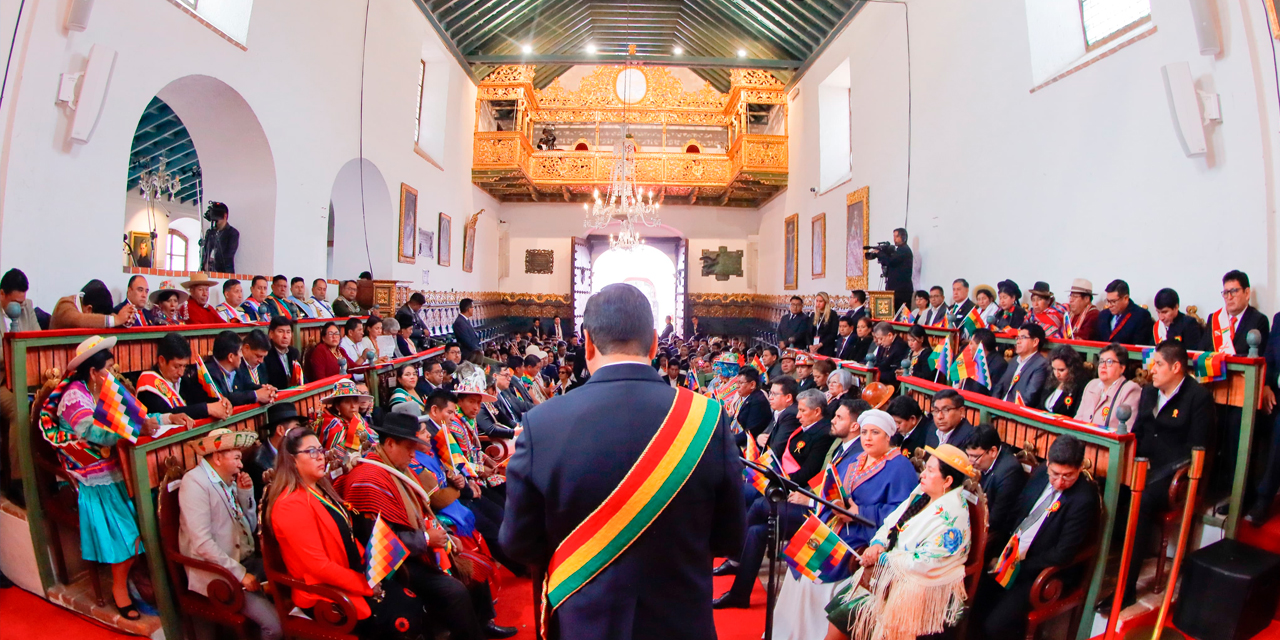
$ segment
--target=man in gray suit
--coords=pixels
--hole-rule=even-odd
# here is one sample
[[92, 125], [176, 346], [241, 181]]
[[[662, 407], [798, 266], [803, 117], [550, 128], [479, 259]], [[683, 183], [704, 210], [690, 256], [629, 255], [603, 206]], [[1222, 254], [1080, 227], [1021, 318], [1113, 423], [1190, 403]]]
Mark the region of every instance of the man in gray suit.
[[[179, 549], [182, 554], [220, 566], [238, 578], [245, 591], [243, 614], [259, 626], [262, 640], [275, 640], [282, 637], [281, 623], [271, 600], [264, 596], [260, 582], [263, 578], [261, 558], [255, 555], [255, 531], [258, 526], [252, 479], [242, 471], [242, 451], [257, 441], [256, 433], [219, 428], [212, 431], [193, 445], [201, 461], [184, 475], [179, 490], [180, 510]], [[217, 578], [210, 572], [187, 568], [188, 589], [208, 596], [208, 585]]]
[[1046, 335], [1042, 326], [1034, 323], [1028, 323], [1019, 328], [1015, 346], [1016, 359], [1007, 369], [993, 389], [992, 396], [1009, 402], [1018, 402], [1018, 397], [1025, 406], [1035, 407], [1040, 405], [1045, 389], [1045, 383], [1049, 376], [1050, 366], [1046, 359], [1040, 354], [1041, 345], [1046, 341]]

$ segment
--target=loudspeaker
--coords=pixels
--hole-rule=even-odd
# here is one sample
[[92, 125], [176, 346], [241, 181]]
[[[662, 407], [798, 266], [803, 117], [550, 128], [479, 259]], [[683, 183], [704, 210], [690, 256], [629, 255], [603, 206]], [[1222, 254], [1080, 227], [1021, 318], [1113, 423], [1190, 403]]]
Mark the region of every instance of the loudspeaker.
[[1194, 585], [1194, 596], [1180, 598], [1174, 612], [1173, 621], [1177, 628], [1196, 640], [1246, 640], [1266, 629], [1271, 622], [1277, 606], [1277, 596], [1280, 592], [1280, 556], [1230, 539], [1225, 539], [1188, 554], [1182, 576], [1183, 594], [1188, 594], [1187, 585]]
[[1207, 144], [1203, 125], [1201, 119], [1200, 102], [1187, 61], [1165, 65], [1162, 70], [1166, 92], [1177, 133], [1185, 154], [1189, 157], [1201, 156], [1207, 152]]
[[92, 48], [84, 72], [72, 122], [70, 136], [73, 141], [84, 143], [88, 141], [97, 123], [117, 54], [114, 50], [104, 46], [95, 44]]
[[1190, 0], [1191, 9], [1201, 55], [1215, 56], [1220, 52], [1221, 48], [1218, 30], [1216, 6], [1214, 0]]
[[66, 19], [65, 26], [68, 31], [85, 31], [87, 27], [94, 0], [70, 0], [70, 4]]

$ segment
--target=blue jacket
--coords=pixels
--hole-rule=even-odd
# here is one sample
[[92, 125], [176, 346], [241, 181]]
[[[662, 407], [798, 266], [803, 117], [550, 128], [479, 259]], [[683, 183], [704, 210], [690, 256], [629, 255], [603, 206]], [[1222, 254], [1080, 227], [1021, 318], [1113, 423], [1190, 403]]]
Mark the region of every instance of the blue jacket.
[[[669, 505], [622, 554], [559, 606], [551, 623], [551, 637], [571, 637], [577, 640], [625, 640], [647, 638], [702, 640], [715, 637], [711, 567], [714, 558], [736, 555], [742, 549], [745, 533], [742, 464], [723, 416], [697, 467]], [[503, 549], [513, 560], [545, 568], [555, 548], [613, 492], [648, 444], [667, 415], [676, 393], [648, 364], [624, 363], [601, 368], [579, 389], [536, 406], [524, 416], [526, 428], [508, 465], [506, 511], [499, 538]]]

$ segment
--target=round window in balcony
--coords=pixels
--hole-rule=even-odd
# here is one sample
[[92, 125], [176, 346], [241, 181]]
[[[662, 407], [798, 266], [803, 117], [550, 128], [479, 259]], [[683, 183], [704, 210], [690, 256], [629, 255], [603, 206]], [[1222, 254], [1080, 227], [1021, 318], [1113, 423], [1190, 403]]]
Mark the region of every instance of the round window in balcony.
[[639, 102], [645, 97], [647, 90], [647, 80], [642, 71], [634, 68], [628, 68], [619, 73], [616, 82], [616, 92], [619, 99], [625, 104], [635, 104]]

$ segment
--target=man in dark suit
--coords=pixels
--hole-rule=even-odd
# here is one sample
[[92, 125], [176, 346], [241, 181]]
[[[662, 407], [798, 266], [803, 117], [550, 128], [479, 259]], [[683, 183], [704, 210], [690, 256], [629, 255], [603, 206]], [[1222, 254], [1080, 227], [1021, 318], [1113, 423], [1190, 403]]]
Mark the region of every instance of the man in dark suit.
[[[1265, 347], [1264, 355], [1266, 362], [1267, 378], [1264, 382], [1263, 399], [1263, 409], [1273, 412], [1275, 419], [1269, 451], [1268, 461], [1257, 490], [1257, 496], [1253, 505], [1245, 516], [1246, 521], [1260, 528], [1269, 518], [1273, 501], [1280, 490], [1280, 411], [1275, 411], [1276, 396], [1280, 391], [1280, 331], [1271, 333]], [[1280, 312], [1271, 321], [1272, 326], [1280, 325]]]
[[787, 441], [795, 430], [799, 428], [795, 399], [799, 392], [797, 383], [793, 377], [783, 375], [772, 381], [767, 398], [774, 418], [757, 439], [758, 444], [769, 447], [776, 458], [780, 458]]
[[874, 259], [880, 262], [884, 270], [885, 276], [885, 288], [894, 292], [894, 310], [898, 309], [905, 305], [909, 305], [913, 289], [913, 279], [914, 257], [911, 249], [907, 245], [908, 233], [905, 228], [894, 229], [893, 246], [883, 250], [873, 250], [867, 254], [867, 259]]
[[935, 448], [943, 444], [950, 444], [961, 449], [974, 433], [974, 428], [965, 416], [964, 398], [956, 391], [948, 387], [935, 392], [932, 399], [931, 413], [933, 420], [933, 430], [927, 433], [925, 441], [926, 446]]
[[[397, 319], [405, 318], [410, 319], [412, 328], [410, 336], [416, 347], [420, 349], [425, 345], [425, 339], [430, 330], [420, 312], [426, 301], [424, 294], [415, 291], [409, 298], [404, 305], [397, 310], [394, 315]], [[406, 328], [402, 323], [401, 328]]]
[[848, 319], [850, 327], [855, 327], [858, 319], [868, 316], [867, 301], [867, 295], [865, 290], [852, 290], [850, 297], [851, 309], [842, 317]]
[[459, 301], [459, 314], [455, 319], [452, 326], [453, 334], [461, 350], [461, 358], [466, 359], [472, 352], [481, 350], [481, 344], [478, 336], [470, 320], [474, 314], [473, 301], [469, 298], [464, 298]]
[[[1031, 589], [1040, 572], [1048, 567], [1067, 564], [1096, 536], [1099, 497], [1096, 485], [1082, 474], [1085, 446], [1076, 437], [1068, 434], [1058, 437], [1050, 448], [1047, 464], [1036, 469], [1020, 494], [1014, 519], [1023, 556], [1015, 579], [1004, 589], [988, 574], [983, 575], [973, 619], [981, 623], [985, 637], [997, 640], [1019, 640], [1024, 636]], [[1070, 571], [1061, 576], [1069, 589], [1083, 576], [1077, 571]]]
[[[1151, 384], [1143, 388], [1132, 433], [1136, 436], [1136, 457], [1146, 457], [1150, 462], [1146, 486], [1143, 492], [1135, 534], [1135, 541], [1148, 541], [1153, 527], [1161, 526], [1161, 516], [1169, 510], [1168, 490], [1176, 469], [1190, 459], [1192, 447], [1206, 447], [1216, 416], [1212, 394], [1189, 374], [1187, 348], [1178, 341], [1166, 340], [1156, 347], [1151, 366]], [[1130, 575], [1125, 588], [1123, 603], [1127, 606], [1135, 601], [1138, 574], [1144, 560], [1150, 556], [1149, 544], [1134, 544]]]
[[686, 375], [681, 373], [681, 363], [677, 360], [669, 360], [666, 369], [662, 373], [661, 379], [663, 383], [674, 388], [686, 387], [687, 383]]
[[870, 362], [879, 372], [879, 381], [890, 386], [895, 386], [897, 382], [896, 371], [902, 367], [902, 361], [907, 355], [909, 350], [905, 342], [897, 336], [889, 323], [883, 321], [876, 324], [873, 330], [874, 351], [869, 353]]
[[762, 434], [774, 418], [767, 395], [759, 387], [760, 373], [753, 367], [747, 366], [740, 369], [738, 375], [738, 395], [743, 398], [734, 419], [737, 425], [743, 430], [742, 437], [738, 439], [740, 446], [745, 446], [745, 437], [755, 438]]
[[1153, 343], [1152, 334], [1152, 318], [1148, 311], [1132, 303], [1128, 283], [1117, 278], [1106, 286], [1106, 308], [1099, 313], [1094, 338], [1103, 342], [1118, 342], [1124, 344], [1149, 345]]
[[[476, 417], [476, 429], [479, 434], [492, 439], [515, 439], [518, 422], [514, 420], [510, 414], [503, 412], [499, 400], [492, 402], [483, 402]], [[486, 375], [486, 391], [497, 398], [496, 382], [498, 375]]]
[[927, 418], [915, 400], [909, 396], [903, 395], [891, 399], [884, 410], [893, 417], [897, 431], [891, 438], [891, 445], [901, 448], [906, 455], [910, 456], [918, 449], [922, 449], [930, 439], [933, 435], [936, 428], [931, 420]]
[[772, 383], [772, 381], [783, 375], [779, 349], [775, 346], [769, 345], [762, 349], [760, 355], [762, 364], [765, 365], [766, 371], [760, 372], [763, 374], [762, 379], [766, 387]]
[[243, 363], [241, 355], [242, 342], [238, 334], [233, 331], [228, 330], [220, 333], [215, 337], [211, 356], [205, 360], [205, 366], [219, 394], [228, 399], [233, 406], [267, 403], [274, 399], [275, 389], [269, 385], [265, 386], [254, 382]]
[[660, 336], [660, 340], [665, 341], [669, 339], [673, 335], [675, 330], [674, 328], [672, 316], [666, 316], [664, 328]]
[[953, 281], [952, 290], [953, 302], [949, 310], [949, 314], [952, 327], [960, 327], [963, 320], [969, 313], [974, 308], [975, 304], [969, 296], [970, 286], [967, 279], [959, 278]]
[[[1241, 271], [1234, 270], [1224, 275], [1222, 295], [1224, 302], [1223, 308], [1208, 317], [1208, 325], [1199, 344], [1199, 349], [1205, 351], [1225, 351], [1244, 356], [1249, 353], [1248, 334], [1255, 329], [1259, 331], [1261, 340], [1259, 344], [1260, 349], [1265, 348], [1269, 341], [1271, 327], [1266, 317], [1250, 304], [1251, 292], [1249, 276]], [[1192, 343], [1188, 348], [1195, 348]]]
[[258, 445], [251, 451], [243, 455], [244, 471], [253, 479], [255, 498], [260, 500], [265, 488], [263, 477], [266, 470], [273, 469], [280, 445], [288, 431], [306, 423], [306, 418], [298, 414], [293, 403], [284, 401], [271, 404], [267, 410], [266, 422]]
[[986, 497], [989, 512], [988, 519], [988, 534], [985, 556], [987, 561], [998, 556], [1021, 517], [1025, 517], [1025, 513], [1019, 514], [1019, 499], [1027, 479], [1027, 474], [1009, 446], [1002, 443], [999, 433], [990, 424], [981, 424], [976, 427], [968, 440], [960, 445], [967, 453], [975, 468], [981, 472], [980, 485]]
[[800, 296], [791, 296], [789, 303], [789, 312], [784, 314], [779, 321], [777, 331], [779, 342], [783, 347], [806, 349], [812, 342], [812, 321], [808, 314], [803, 311], [804, 301]]
[[[831, 433], [831, 422], [824, 417], [826, 401], [821, 391], [809, 390], [800, 393], [797, 399], [797, 418], [801, 426], [791, 434], [778, 465], [790, 480], [804, 486], [821, 470], [835, 438]], [[747, 516], [747, 538], [736, 567], [731, 568], [734, 578], [732, 587], [713, 602], [714, 608], [749, 608], [751, 593], [757, 580], [766, 552], [770, 506], [767, 500], [757, 493]], [[780, 540], [789, 540], [802, 525], [809, 510], [808, 505], [787, 503], [779, 506]], [[719, 568], [721, 574], [729, 573], [727, 563]]]
[[1034, 407], [1040, 405], [1050, 373], [1050, 365], [1040, 353], [1040, 347], [1045, 341], [1045, 331], [1041, 325], [1034, 323], [1027, 323], [1019, 328], [1014, 348], [1016, 356], [1015, 360], [1005, 371], [992, 390], [992, 397], [1010, 402], [1017, 402], [1019, 397], [1025, 406]]
[[856, 326], [856, 319], [851, 320], [849, 316], [840, 318], [838, 332], [834, 346], [833, 357], [839, 360], [853, 360], [857, 344], [857, 340], [853, 333]]
[[241, 360], [239, 369], [240, 375], [256, 384], [265, 384], [268, 378], [265, 363], [266, 359], [272, 348], [270, 340], [265, 332], [260, 329], [255, 329], [243, 336], [240, 350]]
[[[620, 283], [606, 286], [588, 300], [584, 314], [585, 356], [593, 376], [578, 390], [534, 408], [525, 418], [526, 428], [508, 465], [506, 511], [499, 538], [508, 556], [531, 566], [546, 567], [566, 537], [604, 504], [619, 487], [675, 406], [700, 401], [689, 391], [680, 391], [663, 384], [650, 363], [656, 353], [656, 333], [649, 301], [633, 286]], [[706, 434], [707, 422], [698, 428], [698, 439], [708, 436], [698, 462], [687, 469], [688, 477], [667, 504], [621, 553], [558, 605], [550, 621], [550, 638], [567, 637], [584, 640], [625, 638], [700, 639], [716, 636], [711, 608], [712, 578], [708, 570], [713, 558], [731, 555], [741, 549], [745, 531], [742, 466], [726, 420], [722, 415]]]
[[264, 362], [267, 377], [266, 383], [277, 389], [285, 389], [293, 386], [293, 374], [294, 364], [300, 362], [300, 355], [298, 349], [291, 346], [295, 321], [283, 315], [271, 317], [267, 335], [272, 347]]
[[1180, 300], [1177, 292], [1171, 288], [1163, 288], [1155, 295], [1154, 304], [1156, 311], [1156, 318], [1153, 324], [1153, 339], [1156, 344], [1166, 339], [1180, 340], [1191, 348], [1197, 348], [1201, 343], [1204, 331], [1200, 324], [1193, 318], [1180, 311]]

